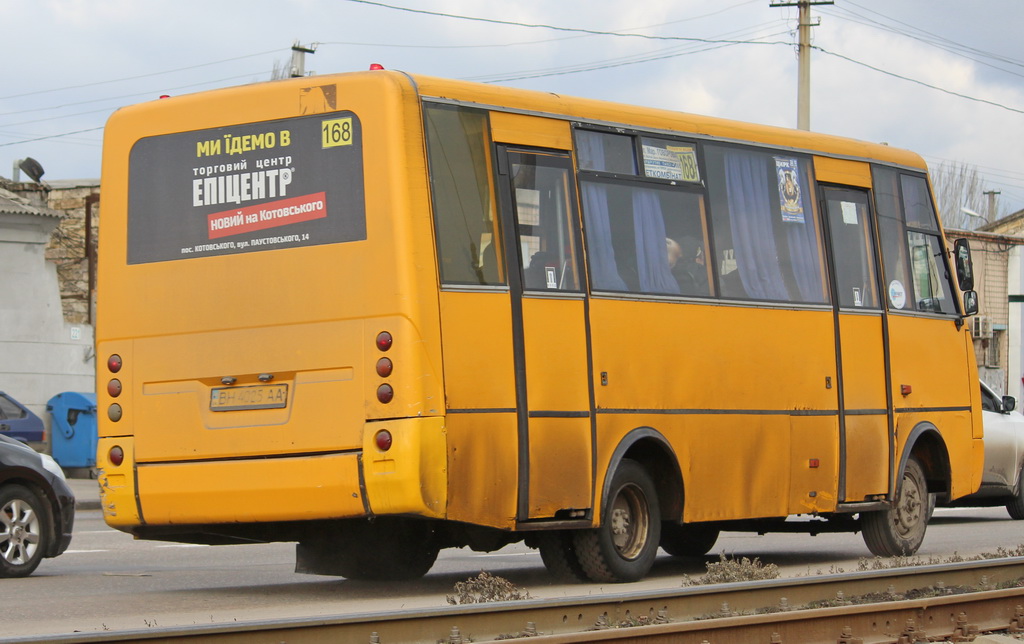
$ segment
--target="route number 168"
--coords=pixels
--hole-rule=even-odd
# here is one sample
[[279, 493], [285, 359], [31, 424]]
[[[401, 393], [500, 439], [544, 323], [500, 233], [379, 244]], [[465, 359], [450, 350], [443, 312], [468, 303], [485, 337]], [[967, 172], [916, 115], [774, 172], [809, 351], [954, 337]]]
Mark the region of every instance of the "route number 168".
[[351, 145], [353, 140], [352, 121], [351, 117], [336, 119], [322, 121], [322, 147], [326, 148], [347, 145]]

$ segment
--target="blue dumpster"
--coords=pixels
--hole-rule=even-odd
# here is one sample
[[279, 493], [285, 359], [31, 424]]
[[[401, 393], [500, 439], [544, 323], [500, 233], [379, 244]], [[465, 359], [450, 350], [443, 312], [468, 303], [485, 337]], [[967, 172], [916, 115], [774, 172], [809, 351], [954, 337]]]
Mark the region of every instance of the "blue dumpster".
[[64, 468], [83, 468], [94, 467], [98, 438], [96, 408], [96, 397], [94, 393], [65, 392], [52, 397], [47, 404], [47, 411], [52, 415], [51, 442], [51, 455]]

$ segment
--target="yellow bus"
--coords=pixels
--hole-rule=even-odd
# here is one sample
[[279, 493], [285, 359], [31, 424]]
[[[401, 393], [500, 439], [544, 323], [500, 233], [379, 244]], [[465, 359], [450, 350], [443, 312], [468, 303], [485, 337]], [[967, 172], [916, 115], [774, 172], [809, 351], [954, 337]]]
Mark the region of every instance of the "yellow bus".
[[678, 557], [705, 555], [723, 530], [823, 532], [862, 531], [868, 549], [879, 556], [914, 553], [925, 535], [929, 492], [956, 499], [980, 486], [982, 439], [978, 380], [966, 317], [976, 311], [968, 251], [945, 246], [923, 160], [910, 152], [841, 138], [557, 95], [378, 70], [269, 82], [158, 100], [118, 110], [105, 129], [97, 330], [100, 482], [106, 522], [139, 538], [210, 544], [296, 541], [296, 570], [361, 579], [412, 579], [428, 572], [442, 547], [492, 551], [517, 541], [538, 549], [548, 570], [563, 579], [633, 581], [647, 574], [659, 549]]

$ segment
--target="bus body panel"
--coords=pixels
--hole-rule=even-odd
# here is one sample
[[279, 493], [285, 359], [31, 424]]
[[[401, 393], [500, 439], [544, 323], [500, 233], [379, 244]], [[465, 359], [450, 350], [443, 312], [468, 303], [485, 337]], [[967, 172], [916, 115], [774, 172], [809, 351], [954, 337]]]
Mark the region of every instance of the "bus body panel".
[[[173, 502], [178, 476], [191, 475], [186, 466], [138, 476], [144, 521], [180, 523], [197, 519], [238, 521], [250, 516], [273, 521], [276, 510], [257, 509], [258, 492], [243, 500], [231, 492], [233, 472], [249, 467], [259, 470], [265, 457], [346, 452], [351, 466], [329, 471], [314, 467], [301, 478], [311, 489], [318, 486], [315, 473], [324, 474], [324, 497], [343, 491], [345, 501], [310, 500], [312, 516], [365, 515], [355, 457], [364, 447], [363, 424], [367, 419], [442, 415], [444, 410], [434, 251], [421, 241], [432, 236], [418, 97], [408, 79], [400, 75], [357, 74], [226, 89], [203, 95], [166, 99], [119, 111], [109, 122], [103, 181], [119, 193], [105, 210], [101, 289], [97, 338], [101, 407], [120, 403], [123, 415], [116, 422], [100, 413], [99, 432], [103, 437], [134, 436], [124, 465], [198, 461], [211, 493], [198, 513], [187, 504]], [[363, 240], [272, 250], [253, 250], [175, 260], [173, 278], [169, 278], [167, 261], [128, 262], [123, 252], [128, 244], [128, 160], [138, 140], [183, 132], [204, 141], [223, 131], [245, 132], [244, 124], [274, 122], [268, 131], [283, 131], [309, 117], [331, 123], [333, 109], [358, 120], [364, 140], [359, 171], [367, 176], [374, 168], [395, 167], [363, 180], [366, 234]], [[233, 394], [269, 384], [279, 397], [287, 386], [285, 406], [263, 407], [250, 401], [225, 411], [213, 411], [213, 389], [224, 389]], [[123, 352], [126, 397], [116, 401], [106, 392], [106, 357]], [[427, 514], [444, 514], [436, 490], [428, 490], [426, 502], [395, 501], [395, 490], [384, 485], [389, 495], [381, 504], [428, 508]], [[197, 153], [196, 168], [239, 163], [240, 156], [222, 148], [219, 157]], [[392, 333], [395, 344], [385, 353], [374, 346], [380, 331]], [[306, 101], [311, 89], [333, 96], [333, 107]], [[393, 375], [381, 377], [374, 369], [382, 356], [393, 361]], [[395, 390], [392, 402], [378, 402], [377, 388], [386, 384]], [[303, 149], [277, 147], [269, 155], [302, 155]], [[247, 157], [247, 171], [266, 158]], [[424, 495], [418, 480], [411, 495]], [[238, 464], [213, 459], [238, 458]], [[156, 511], [146, 512], [151, 498]]]
[[[979, 414], [974, 413], [976, 398], [972, 384], [977, 382], [977, 368], [967, 327], [958, 330], [955, 323], [949, 320], [889, 314], [889, 323], [893, 397], [896, 414], [897, 455], [902, 455], [908, 435], [921, 422], [932, 422], [939, 430], [949, 454], [969, 455], [981, 445], [982, 431]], [[974, 492], [980, 484], [980, 472], [970, 468], [954, 468], [951, 484], [951, 493], [954, 498]], [[960, 354], [968, 369], [948, 369], [950, 357]], [[909, 392], [904, 394], [904, 386], [909, 386]]]
[[813, 156], [815, 176], [819, 182], [856, 186], [862, 188], [868, 188], [872, 187], [871, 169], [869, 164], [861, 161], [820, 156]]
[[[140, 465], [137, 470], [138, 489], [144, 518], [148, 525], [154, 525], [288, 521], [363, 516], [365, 511], [358, 484], [358, 463], [355, 453], [288, 458], [151, 465]], [[287, 471], [289, 476], [282, 476], [281, 471]]]
[[830, 310], [803, 310], [798, 315], [787, 309], [670, 302], [641, 302], [596, 298], [591, 300], [591, 327], [595, 374], [607, 373], [607, 385], [594, 387], [598, 409], [720, 410], [731, 413], [762, 411], [777, 414], [832, 411], [837, 409], [833, 318]]
[[515, 528], [517, 515], [518, 447], [518, 430], [516, 413], [513, 409], [504, 411], [479, 411], [475, 413], [450, 413], [446, 418], [446, 432], [448, 443], [448, 519], [508, 530]]
[[[412, 514], [432, 518], [446, 518], [448, 485], [447, 446], [444, 419], [440, 417], [424, 417], [386, 420], [366, 423], [362, 448], [363, 480], [365, 484], [367, 503], [370, 513], [378, 515], [395, 514]], [[391, 447], [385, 451], [376, 444], [377, 433], [385, 430], [392, 438]]]
[[591, 428], [586, 323], [582, 299], [566, 299], [523, 298], [522, 306], [526, 377], [528, 461], [528, 519], [553, 518], [560, 512], [579, 512], [592, 507]]
[[889, 468], [891, 446], [885, 382], [885, 352], [883, 342], [882, 317], [880, 311], [866, 314], [839, 313], [841, 347], [843, 402], [844, 411], [842, 440], [844, 461], [844, 486], [841, 501], [854, 502], [884, 497], [889, 489]]
[[[595, 379], [595, 393], [598, 412], [598, 446], [617, 441], [606, 436], [606, 418], [616, 411], [633, 415], [616, 416], [616, 433], [647, 425], [665, 434], [677, 450], [686, 494], [685, 517], [688, 522], [784, 515], [823, 503], [826, 508], [835, 505], [823, 486], [838, 472], [836, 373], [832, 311], [808, 310], [795, 315], [790, 310], [716, 305], [629, 301], [595, 298], [591, 302], [591, 326]], [[791, 481], [791, 469], [804, 473], [814, 458], [819, 467]], [[607, 448], [598, 450], [598, 463], [611, 456]], [[793, 442], [793, 427], [799, 427], [800, 442]], [[814, 488], [805, 488], [811, 482], [820, 483]], [[792, 352], [794, 344], [803, 350]]]

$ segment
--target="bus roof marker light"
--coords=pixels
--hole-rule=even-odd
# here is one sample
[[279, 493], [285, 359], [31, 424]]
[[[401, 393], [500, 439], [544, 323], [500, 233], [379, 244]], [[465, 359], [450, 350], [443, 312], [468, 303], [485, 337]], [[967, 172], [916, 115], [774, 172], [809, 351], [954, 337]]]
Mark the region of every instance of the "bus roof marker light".
[[376, 346], [380, 351], [385, 352], [389, 350], [393, 343], [392, 335], [386, 331], [381, 331], [376, 338]]
[[369, 67], [370, 72], [371, 71], [376, 71], [385, 70], [384, 66], [382, 64], [376, 63], [371, 63]]

